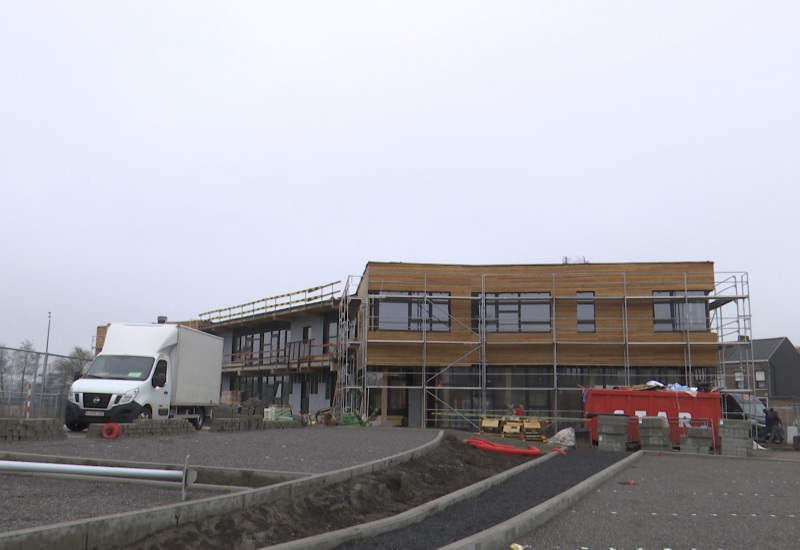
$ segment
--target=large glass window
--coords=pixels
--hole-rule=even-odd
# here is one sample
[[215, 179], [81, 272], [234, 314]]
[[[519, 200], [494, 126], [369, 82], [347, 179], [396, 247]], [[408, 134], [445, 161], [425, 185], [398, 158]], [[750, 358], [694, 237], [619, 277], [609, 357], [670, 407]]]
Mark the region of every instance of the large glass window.
[[450, 328], [450, 310], [449, 293], [433, 292], [407, 292], [381, 291], [373, 294], [372, 304], [371, 323], [372, 330], [393, 331], [419, 331], [448, 332]]
[[451, 367], [443, 369], [429, 369], [426, 382], [427, 386], [450, 387], [480, 388], [481, 384], [481, 379], [478, 366], [475, 365], [470, 367]]
[[276, 329], [276, 330], [242, 334], [237, 335], [233, 340], [233, 360], [248, 365], [273, 364], [282, 362], [285, 358], [289, 333], [288, 329]]
[[685, 331], [700, 332], [709, 331], [708, 316], [708, 305], [705, 298], [700, 299], [691, 297], [707, 295], [704, 291], [653, 291], [654, 328], [655, 332], [681, 332]]
[[520, 389], [537, 388], [553, 388], [553, 367], [537, 365], [488, 365], [486, 371], [486, 384], [487, 388], [516, 388]]
[[[485, 326], [487, 332], [549, 332], [551, 328], [551, 311], [550, 294], [546, 292], [510, 293], [485, 293]], [[475, 302], [473, 318], [476, 328], [480, 321], [480, 303]]]
[[578, 332], [590, 333], [595, 332], [595, 304], [594, 300], [595, 292], [586, 291], [584, 292], [577, 292], [578, 299], [576, 308], [577, 320], [577, 328]]

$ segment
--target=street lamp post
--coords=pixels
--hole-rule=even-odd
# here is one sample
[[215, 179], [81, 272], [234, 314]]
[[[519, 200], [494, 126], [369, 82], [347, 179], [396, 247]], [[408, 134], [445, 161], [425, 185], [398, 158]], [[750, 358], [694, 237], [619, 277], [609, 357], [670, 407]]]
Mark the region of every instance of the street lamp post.
[[51, 325], [51, 312], [48, 312], [48, 327], [47, 332], [46, 347], [44, 359], [42, 380], [41, 385], [40, 397], [39, 404], [41, 413], [43, 413], [44, 397], [46, 382], [48, 362], [49, 350], [50, 327]]

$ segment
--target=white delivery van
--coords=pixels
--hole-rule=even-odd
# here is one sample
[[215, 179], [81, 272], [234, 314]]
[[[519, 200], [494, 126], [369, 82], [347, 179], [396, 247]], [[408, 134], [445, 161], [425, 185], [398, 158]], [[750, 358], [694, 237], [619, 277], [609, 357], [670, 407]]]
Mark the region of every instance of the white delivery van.
[[214, 406], [219, 404], [223, 345], [222, 338], [183, 326], [172, 324], [124, 324], [112, 323], [108, 327], [102, 350], [96, 357], [84, 375], [72, 384], [65, 413], [65, 424], [72, 431], [82, 431], [89, 423], [130, 422], [137, 418], [148, 419], [186, 418], [199, 430]]

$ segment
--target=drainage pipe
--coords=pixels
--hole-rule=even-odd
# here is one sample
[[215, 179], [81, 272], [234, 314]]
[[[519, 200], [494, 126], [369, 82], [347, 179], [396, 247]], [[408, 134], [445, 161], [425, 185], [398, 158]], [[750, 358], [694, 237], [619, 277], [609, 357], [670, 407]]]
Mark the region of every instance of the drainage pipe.
[[[87, 475], [112, 477], [157, 480], [182, 482], [186, 474], [185, 470], [166, 470], [120, 467], [62, 464], [0, 460], [0, 471], [9, 472], [67, 474]], [[192, 471], [195, 478], [197, 471]]]

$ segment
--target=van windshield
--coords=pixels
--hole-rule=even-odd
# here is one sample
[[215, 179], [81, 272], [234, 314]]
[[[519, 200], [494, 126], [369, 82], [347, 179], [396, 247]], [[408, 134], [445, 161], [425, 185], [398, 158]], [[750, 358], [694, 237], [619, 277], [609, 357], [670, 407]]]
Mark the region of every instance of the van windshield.
[[766, 406], [764, 404], [760, 399], [749, 394], [728, 394], [736, 403], [741, 410], [746, 416], [746, 418], [751, 418], [762, 424], [765, 422], [765, 415], [763, 411]]
[[99, 355], [93, 362], [87, 371], [83, 378], [110, 379], [125, 380], [137, 380], [142, 381], [147, 379], [154, 362], [154, 357], [120, 356], [107, 356]]
[[765, 415], [763, 411], [766, 407], [760, 399], [748, 394], [739, 394], [737, 397], [744, 411], [759, 422], [764, 423], [766, 419]]

